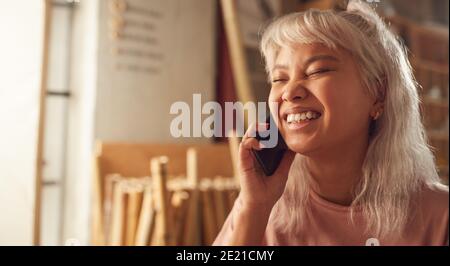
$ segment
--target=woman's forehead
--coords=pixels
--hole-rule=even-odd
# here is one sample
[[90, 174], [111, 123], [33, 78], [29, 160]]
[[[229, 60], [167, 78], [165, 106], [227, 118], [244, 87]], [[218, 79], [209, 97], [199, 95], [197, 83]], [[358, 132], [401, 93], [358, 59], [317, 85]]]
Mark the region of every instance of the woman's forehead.
[[346, 53], [341, 49], [336, 49], [330, 48], [322, 44], [318, 43], [312, 44], [298, 44], [291, 46], [284, 47], [280, 49], [276, 56], [273, 68], [274, 69], [278, 66], [289, 66], [293, 64], [296, 65], [304, 65], [308, 63], [312, 60], [325, 60], [339, 62], [345, 60]]

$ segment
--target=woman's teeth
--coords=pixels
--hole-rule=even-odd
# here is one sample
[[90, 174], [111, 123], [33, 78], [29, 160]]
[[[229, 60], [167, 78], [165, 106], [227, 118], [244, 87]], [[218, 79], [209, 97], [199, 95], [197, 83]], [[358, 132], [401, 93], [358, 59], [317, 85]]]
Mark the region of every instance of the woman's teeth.
[[288, 114], [287, 119], [287, 121], [288, 123], [297, 122], [309, 120], [313, 120], [318, 118], [319, 116], [320, 118], [320, 113], [319, 113], [312, 111], [309, 111], [300, 113], [292, 114]]

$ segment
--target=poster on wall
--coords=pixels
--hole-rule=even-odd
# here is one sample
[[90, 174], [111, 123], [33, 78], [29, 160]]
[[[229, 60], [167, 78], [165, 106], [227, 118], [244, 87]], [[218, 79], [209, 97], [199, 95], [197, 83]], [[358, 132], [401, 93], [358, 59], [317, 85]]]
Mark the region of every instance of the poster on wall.
[[170, 121], [174, 118], [170, 113], [170, 106], [177, 101], [183, 101], [189, 104], [193, 103], [193, 93], [201, 94], [202, 102], [214, 100], [215, 78], [215, 16], [216, 2], [208, 0], [199, 0], [193, 5], [190, 1], [176, 0], [161, 1], [153, 0], [111, 0], [100, 2], [98, 89], [96, 107], [96, 138], [106, 140], [137, 141], [173, 141], [170, 131]]

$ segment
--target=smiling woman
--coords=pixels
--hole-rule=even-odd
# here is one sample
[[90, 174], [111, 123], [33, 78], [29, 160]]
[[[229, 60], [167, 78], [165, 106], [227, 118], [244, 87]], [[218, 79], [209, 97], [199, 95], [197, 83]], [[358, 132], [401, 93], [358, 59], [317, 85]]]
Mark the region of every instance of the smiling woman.
[[251, 150], [260, 148], [257, 139], [244, 137], [240, 147], [241, 193], [215, 242], [218, 245], [448, 245], [448, 187], [441, 185], [437, 174], [433, 155], [427, 144], [427, 138], [421, 121], [417, 88], [405, 50], [402, 44], [370, 6], [358, 1], [351, 1], [344, 9], [323, 11], [313, 10], [288, 15], [276, 20], [266, 29], [261, 42], [261, 49], [266, 61], [266, 68], [272, 86], [269, 97], [272, 115], [280, 118], [279, 129], [289, 148], [276, 172], [271, 177], [262, 176], [255, 166]]

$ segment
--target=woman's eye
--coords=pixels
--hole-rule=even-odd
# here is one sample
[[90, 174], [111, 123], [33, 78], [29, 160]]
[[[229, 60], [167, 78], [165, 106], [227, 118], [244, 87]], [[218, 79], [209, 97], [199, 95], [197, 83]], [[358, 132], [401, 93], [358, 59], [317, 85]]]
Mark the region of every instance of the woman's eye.
[[313, 71], [307, 74], [306, 75], [306, 76], [310, 76], [324, 73], [331, 71], [330, 69], [318, 69], [320, 70]]
[[278, 79], [274, 79], [273, 78], [272, 83], [277, 83], [285, 81], [285, 79], [277, 78]]

